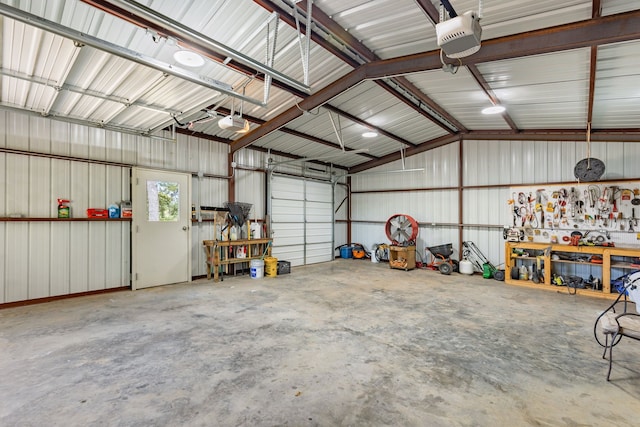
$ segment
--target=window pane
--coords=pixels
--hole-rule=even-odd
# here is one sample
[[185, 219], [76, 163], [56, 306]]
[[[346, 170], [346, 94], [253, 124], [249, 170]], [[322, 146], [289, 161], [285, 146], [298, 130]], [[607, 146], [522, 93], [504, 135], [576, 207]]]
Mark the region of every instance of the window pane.
[[179, 196], [180, 194], [179, 183], [175, 182], [153, 181], [147, 181], [147, 209], [149, 221], [178, 221], [180, 213], [179, 210]]

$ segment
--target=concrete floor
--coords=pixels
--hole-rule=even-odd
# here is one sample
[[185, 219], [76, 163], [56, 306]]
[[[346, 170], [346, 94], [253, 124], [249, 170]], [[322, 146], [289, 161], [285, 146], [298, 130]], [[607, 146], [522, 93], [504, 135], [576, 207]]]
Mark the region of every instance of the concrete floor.
[[401, 271], [359, 260], [339, 260], [326, 264], [294, 268], [291, 275], [260, 279], [235, 277], [216, 284], [202, 280], [187, 284], [77, 298], [30, 306], [0, 310], [0, 426], [82, 425], [133, 426], [234, 426], [241, 425], [336, 426], [637, 426], [640, 422], [640, 343], [628, 340], [615, 348], [612, 382], [605, 382], [607, 363], [592, 336], [593, 321], [608, 301], [515, 287], [478, 276], [444, 275], [428, 270]]

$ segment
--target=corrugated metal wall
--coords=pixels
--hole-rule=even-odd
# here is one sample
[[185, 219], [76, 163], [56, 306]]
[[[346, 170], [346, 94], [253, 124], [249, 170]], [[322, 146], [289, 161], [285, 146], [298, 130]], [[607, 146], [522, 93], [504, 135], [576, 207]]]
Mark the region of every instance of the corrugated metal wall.
[[[426, 172], [411, 172], [400, 174], [378, 172], [402, 169], [402, 165], [398, 162], [352, 177], [353, 200], [352, 205], [352, 239], [369, 247], [373, 243], [387, 242], [383, 227], [388, 217], [396, 213], [403, 213], [414, 217], [420, 224], [417, 249], [451, 242], [458, 252], [458, 170], [462, 171], [462, 240], [472, 240], [489, 260], [497, 265], [504, 262], [504, 244], [501, 228], [511, 222], [506, 206], [511, 185], [576, 182], [572, 172], [576, 162], [586, 157], [586, 142], [478, 141], [463, 141], [462, 156], [459, 162], [459, 144], [452, 144], [406, 159], [405, 168], [425, 168]], [[606, 173], [603, 179], [637, 179], [639, 175], [637, 165], [640, 158], [640, 144], [608, 142], [591, 144], [591, 156], [603, 160], [606, 165]], [[401, 190], [414, 189], [413, 191], [376, 192], [382, 190]]]
[[[457, 251], [458, 233], [457, 223], [458, 213], [458, 163], [459, 143], [454, 143], [405, 159], [404, 169], [402, 163], [398, 161], [352, 177], [352, 221], [352, 241], [363, 244], [369, 251], [373, 244], [389, 243], [385, 233], [385, 224], [388, 218], [395, 214], [406, 214], [418, 221], [420, 228], [416, 244], [418, 252], [424, 257], [424, 248], [452, 242]], [[408, 190], [412, 191], [399, 191], [387, 192], [379, 190]], [[425, 169], [421, 171], [410, 171], [413, 169]]]
[[[228, 145], [178, 134], [175, 141], [131, 135], [54, 120], [24, 113], [2, 110], [0, 114], [0, 145], [6, 152], [0, 152], [0, 217], [18, 213], [26, 217], [48, 218], [57, 216], [57, 198], [70, 198], [73, 216], [84, 217], [87, 207], [106, 208], [109, 204], [130, 199], [130, 165], [190, 172], [194, 175], [193, 198], [195, 204], [219, 206], [227, 200], [228, 182], [224, 177], [227, 173]], [[126, 222], [0, 222], [0, 303], [126, 286], [130, 285], [130, 223]], [[212, 237], [211, 224], [205, 222], [193, 224], [193, 276], [206, 274], [201, 241]], [[28, 151], [49, 155], [44, 157], [28, 155]], [[72, 157], [79, 159], [59, 158], [54, 156]]]
[[[362, 243], [369, 249], [373, 244], [387, 241], [384, 225], [389, 216], [399, 213], [411, 215], [421, 224], [417, 245], [423, 257], [425, 248], [451, 242], [458, 252], [458, 214], [462, 208], [462, 240], [473, 240], [494, 264], [503, 263], [504, 249], [500, 228], [510, 222], [506, 205], [511, 185], [573, 182], [573, 165], [587, 155], [585, 142], [465, 141], [462, 145], [454, 143], [385, 166], [351, 177], [352, 242]], [[222, 206], [228, 198], [227, 166], [229, 149], [228, 145], [179, 134], [175, 140], [142, 137], [53, 120], [35, 115], [2, 110], [0, 116], [0, 193], [0, 215], [21, 214], [30, 217], [56, 217], [57, 197], [69, 198], [76, 216], [83, 216], [87, 207], [103, 207], [130, 197], [129, 173], [132, 165], [189, 172], [193, 174], [193, 201], [195, 205]], [[0, 303], [124, 286], [129, 285], [129, 222], [0, 222]], [[265, 167], [268, 154], [243, 149], [235, 156], [236, 200], [254, 204], [253, 214], [262, 219], [265, 213]], [[591, 155], [603, 160], [608, 168], [604, 179], [638, 179], [639, 143], [592, 143]], [[195, 222], [193, 228], [193, 276], [206, 274], [202, 241], [214, 237], [211, 222]], [[335, 188], [335, 247], [347, 242], [347, 203], [340, 205], [347, 194], [346, 177]], [[287, 164], [276, 168], [300, 172], [299, 166]], [[421, 171], [398, 173], [394, 171], [425, 168]], [[28, 151], [45, 154], [53, 157], [27, 155]]]

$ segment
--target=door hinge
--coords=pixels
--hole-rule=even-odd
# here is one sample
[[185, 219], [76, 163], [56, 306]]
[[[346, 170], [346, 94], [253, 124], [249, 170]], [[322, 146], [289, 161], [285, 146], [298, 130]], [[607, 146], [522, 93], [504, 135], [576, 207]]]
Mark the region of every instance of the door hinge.
[[139, 185], [139, 178], [136, 178], [136, 185]]

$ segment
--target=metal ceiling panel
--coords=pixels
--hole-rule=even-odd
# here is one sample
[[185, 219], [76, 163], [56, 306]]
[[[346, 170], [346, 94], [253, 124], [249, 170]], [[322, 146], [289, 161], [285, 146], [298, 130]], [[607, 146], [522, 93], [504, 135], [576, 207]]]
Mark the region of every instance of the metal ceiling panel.
[[637, 100], [640, 96], [640, 42], [630, 42], [606, 46], [598, 48], [598, 56], [596, 73], [597, 77], [594, 94], [594, 117], [592, 125], [595, 128], [627, 128], [637, 126], [640, 115], [640, 104]]
[[377, 55], [383, 59], [431, 50], [437, 48], [435, 41], [435, 31], [433, 26], [426, 15], [418, 9], [414, 0], [352, 0], [348, 1], [338, 0], [316, 0], [313, 6], [319, 8], [356, 38], [363, 41], [366, 46]]
[[[356, 153], [343, 152], [338, 148], [334, 148], [312, 142], [295, 136], [283, 134], [279, 132], [275, 132], [259, 140], [255, 145], [272, 150], [286, 152], [309, 159], [322, 161], [348, 167], [358, 164], [367, 159]], [[286, 162], [299, 164], [299, 161], [290, 162], [292, 159], [284, 159]]]
[[[539, 0], [535, 1], [525, 0], [512, 0], [508, 1], [496, 0], [485, 0], [483, 6], [481, 25], [483, 30], [482, 39], [487, 40], [499, 37], [526, 32], [543, 28], [589, 19], [591, 16], [592, 0]], [[478, 10], [478, 0], [458, 0], [452, 2], [457, 12], [461, 14], [469, 10]]]
[[[372, 81], [366, 81], [333, 99], [332, 105], [350, 113], [374, 125], [382, 128], [410, 142], [417, 143], [424, 141], [429, 136], [443, 134], [443, 129], [394, 97], [390, 97], [386, 91]], [[394, 143], [392, 152], [397, 149], [397, 142]]]
[[[330, 16], [357, 39], [362, 41], [380, 57], [384, 59], [437, 49], [435, 28], [427, 16], [417, 5], [415, 1], [405, 0], [374, 0], [364, 1], [316, 0], [314, 4]], [[587, 19], [591, 17], [591, 0], [543, 0], [533, 2], [529, 0], [512, 0], [507, 2], [498, 0], [484, 0], [483, 5], [483, 16], [481, 22], [484, 40]], [[478, 0], [457, 0], [451, 2], [458, 15], [470, 10], [478, 11]], [[436, 6], [440, 3], [434, 0]]]
[[480, 113], [483, 108], [491, 106], [490, 100], [465, 67], [460, 67], [455, 74], [448, 73], [438, 70], [415, 74], [408, 77], [413, 83], [432, 99], [446, 110], [465, 126], [470, 129], [508, 129], [508, 124], [502, 119], [501, 115], [484, 115]]
[[613, 14], [622, 13], [638, 9], [638, 4], [637, 0], [602, 0], [602, 16], [613, 15]]
[[57, 94], [55, 87], [59, 87], [64, 80], [65, 76], [75, 59], [77, 51], [72, 42], [45, 32], [37, 30], [32, 27], [7, 18], [2, 18], [2, 66], [1, 71], [4, 76], [2, 80], [2, 103], [44, 113], [48, 112], [51, 105]]
[[477, 65], [480, 71], [519, 128], [533, 129], [540, 128], [576, 128], [586, 127], [586, 118], [588, 107], [590, 50], [587, 48], [550, 54], [532, 56]]
[[13, 107], [22, 108], [33, 111], [42, 112], [47, 111], [51, 102], [56, 93], [54, 88], [36, 84], [29, 83], [19, 79], [3, 76], [1, 80], [2, 89], [1, 93], [2, 99], [2, 105]]

